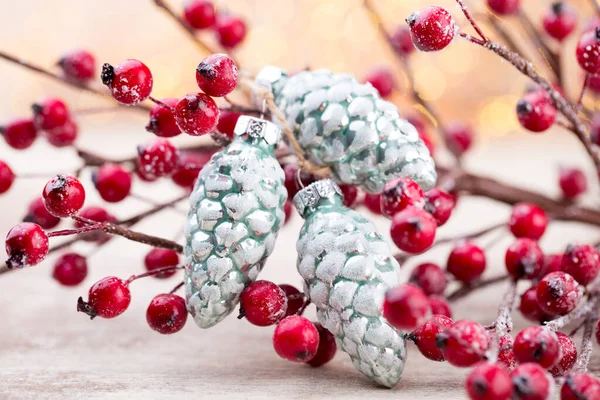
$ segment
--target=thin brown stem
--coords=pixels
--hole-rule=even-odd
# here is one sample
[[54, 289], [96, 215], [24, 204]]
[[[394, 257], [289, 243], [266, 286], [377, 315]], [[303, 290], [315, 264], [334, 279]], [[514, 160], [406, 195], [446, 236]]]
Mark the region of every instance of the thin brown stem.
[[93, 231], [99, 230], [102, 228], [101, 224], [93, 224], [95, 225], [90, 225], [78, 228], [72, 229], [68, 229], [50, 232], [46, 235], [49, 237], [53, 237], [68, 236], [80, 234]]
[[591, 78], [591, 74], [587, 73], [589, 74], [586, 74], [578, 100], [575, 106], [575, 111], [577, 114], [580, 110], [582, 106], [583, 100], [585, 96]]
[[478, 38], [472, 36], [472, 35], [464, 33], [465, 32], [460, 32], [457, 34], [461, 37], [465, 38], [466, 40], [479, 45], [485, 45], [487, 42]]
[[482, 280], [471, 285], [464, 286], [451, 293], [447, 298], [448, 301], [455, 301], [463, 298], [467, 296], [473, 292], [480, 289], [500, 283], [508, 279], [508, 275], [499, 276]]
[[492, 28], [501, 38], [507, 47], [513, 51], [518, 52], [518, 47], [515, 41], [510, 35], [504, 28], [499, 20], [495, 15], [490, 13], [485, 13], [486, 17], [489, 23]]
[[170, 272], [175, 271], [179, 269], [183, 269], [185, 265], [170, 265], [172, 266], [167, 266], [148, 271], [144, 273], [135, 275], [133, 275], [126, 280], [124, 284], [128, 285], [132, 282], [138, 279], [147, 277], [151, 276], [155, 276], [161, 274], [165, 272]]
[[183, 287], [184, 283], [183, 281], [179, 283], [168, 293], [171, 294], [172, 294], [176, 292], [182, 287]]
[[469, 22], [480, 37], [484, 42], [488, 41], [487, 37], [479, 27], [467, 7], [462, 0], [456, 0], [456, 1], [461, 9], [461, 10]]
[[579, 354], [576, 365], [573, 369], [574, 372], [579, 373], [584, 373], [587, 371], [593, 348], [592, 347], [592, 337], [594, 329], [595, 320], [594, 316], [589, 315], [585, 321], [584, 328], [584, 332], [582, 338], [582, 342], [581, 346], [579, 350]]
[[496, 360], [499, 350], [499, 343], [501, 338], [508, 333], [512, 331], [513, 325], [511, 314], [515, 303], [516, 297], [517, 281], [511, 279], [508, 287], [498, 311], [498, 315], [494, 325], [494, 337], [491, 350], [491, 354], [490, 356], [492, 360]]
[[517, 15], [520, 21], [529, 38], [540, 53], [548, 65], [558, 81], [561, 75], [560, 66], [557, 54], [554, 53], [545, 42], [525, 12], [521, 9]]
[[151, 96], [149, 96], [148, 99], [154, 103], [172, 112], [176, 112], [174, 108], [155, 98]]

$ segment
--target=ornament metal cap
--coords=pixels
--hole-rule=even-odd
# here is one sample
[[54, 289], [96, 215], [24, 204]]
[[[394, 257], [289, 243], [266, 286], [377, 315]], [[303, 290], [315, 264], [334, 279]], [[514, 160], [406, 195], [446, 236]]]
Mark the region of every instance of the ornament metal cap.
[[277, 145], [281, 137], [281, 129], [275, 124], [263, 119], [242, 115], [239, 118], [234, 129], [234, 134], [243, 138], [262, 139], [269, 145]]
[[337, 195], [343, 198], [343, 194], [340, 188], [333, 180], [325, 179], [313, 183], [302, 189], [294, 196], [293, 201], [296, 208], [300, 215], [304, 218], [306, 213], [317, 205], [321, 199], [333, 198]]

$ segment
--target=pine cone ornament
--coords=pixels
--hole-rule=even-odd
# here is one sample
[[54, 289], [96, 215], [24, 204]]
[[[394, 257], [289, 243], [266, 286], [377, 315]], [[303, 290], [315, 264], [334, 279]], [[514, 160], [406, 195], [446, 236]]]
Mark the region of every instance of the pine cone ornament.
[[318, 321], [335, 336], [338, 347], [350, 355], [353, 363], [358, 370], [381, 386], [392, 387], [400, 380], [406, 357], [405, 337], [390, 325], [382, 316], [382, 306], [386, 290], [399, 284], [399, 266], [392, 254], [389, 246], [377, 231], [374, 225], [357, 212], [344, 206], [340, 189], [332, 180], [316, 181], [302, 190], [293, 199], [298, 212], [306, 219], [301, 231], [297, 245], [298, 258], [297, 267], [305, 282], [305, 292], [316, 306]]
[[304, 152], [305, 157], [318, 166], [326, 166], [331, 168], [334, 179], [340, 183], [357, 185], [372, 193], [380, 193], [386, 182], [396, 177], [403, 176], [413, 179], [426, 191], [434, 186], [437, 178], [434, 162], [427, 148], [420, 138], [416, 129], [407, 121], [401, 118], [396, 106], [382, 99], [376, 89], [369, 83], [361, 84], [350, 74], [334, 74], [328, 70], [304, 71], [289, 77], [280, 69], [275, 67], [266, 67], [257, 75], [256, 84], [272, 91], [276, 103], [285, 115], [288, 123]]
[[186, 245], [184, 251], [186, 259], [185, 283], [187, 308], [200, 328], [208, 328], [218, 323], [233, 311], [245, 286], [256, 279], [266, 260], [273, 250], [276, 237], [285, 220], [283, 206], [287, 198], [287, 192], [284, 185], [284, 173], [274, 155], [274, 148], [280, 137], [280, 129], [270, 122], [252, 117], [241, 116], [235, 128], [235, 140], [223, 150], [214, 154], [209, 163], [201, 170], [190, 198], [190, 208], [185, 228]]

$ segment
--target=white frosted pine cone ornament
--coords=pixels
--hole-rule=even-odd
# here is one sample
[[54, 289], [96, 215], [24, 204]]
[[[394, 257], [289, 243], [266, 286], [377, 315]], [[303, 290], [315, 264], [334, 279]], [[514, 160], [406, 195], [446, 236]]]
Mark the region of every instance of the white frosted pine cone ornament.
[[274, 149], [280, 139], [281, 133], [279, 128], [271, 122], [247, 116], [241, 116], [236, 124], [234, 141], [220, 152], [215, 153], [209, 163], [201, 170], [190, 198], [190, 207], [185, 227], [186, 244], [184, 250], [186, 259], [185, 282], [187, 308], [199, 327], [208, 328], [218, 323], [233, 311], [245, 286], [256, 279], [273, 249], [277, 235], [285, 220], [284, 205], [287, 198], [287, 192], [284, 185], [284, 173], [274, 155]]
[[305, 219], [297, 244], [298, 259], [297, 268], [304, 281], [305, 293], [315, 305], [319, 322], [334, 335], [338, 348], [349, 354], [355, 367], [366, 376], [380, 385], [392, 387], [399, 383], [406, 359], [406, 349], [404, 335], [391, 326], [381, 314], [385, 291], [399, 284], [399, 266], [389, 246], [373, 224], [357, 212], [344, 206], [341, 190], [332, 180], [322, 180], [314, 183], [301, 190], [293, 199], [298, 212]]
[[394, 178], [402, 176], [411, 178], [425, 190], [432, 188], [437, 178], [433, 159], [414, 126], [400, 116], [396, 106], [382, 99], [376, 89], [370, 83], [362, 84], [349, 74], [335, 74], [327, 70], [303, 71], [289, 77], [279, 68], [269, 66], [264, 68], [256, 77], [256, 84], [273, 92], [275, 102], [284, 115], [307, 159], [318, 166], [331, 168], [333, 179], [339, 183], [356, 185], [371, 193], [380, 193], [385, 183]]

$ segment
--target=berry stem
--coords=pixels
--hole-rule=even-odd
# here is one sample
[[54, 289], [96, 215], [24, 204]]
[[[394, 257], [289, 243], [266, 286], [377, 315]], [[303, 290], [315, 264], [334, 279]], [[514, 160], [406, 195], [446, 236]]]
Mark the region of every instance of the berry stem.
[[456, 0], [456, 1], [461, 9], [461, 10], [469, 22], [480, 37], [484, 42], [488, 42], [488, 39], [475, 21], [467, 7], [462, 0]]
[[583, 83], [582, 88], [575, 107], [575, 111], [577, 114], [580, 110], [582, 106], [583, 100], [587, 90], [591, 78], [591, 74], [587, 73], [585, 77]]
[[581, 347], [580, 346], [579, 354], [576, 365], [574, 366], [573, 371], [577, 373], [584, 373], [587, 371], [589, 362], [592, 354], [593, 349], [592, 342], [592, 337], [595, 323], [596, 319], [594, 315], [588, 315], [585, 321]]
[[598, 296], [594, 296], [586, 301], [580, 302], [579, 306], [574, 310], [567, 314], [563, 316], [546, 323], [546, 326], [551, 329], [556, 331], [566, 326], [575, 321], [585, 317], [593, 316], [600, 303], [600, 299]]
[[500, 338], [512, 331], [513, 325], [511, 314], [514, 307], [516, 297], [517, 281], [515, 280], [510, 280], [509, 285], [506, 291], [499, 309], [497, 318], [493, 325], [494, 333], [489, 359], [496, 361], [500, 349], [499, 344]]
[[503, 275], [495, 277], [481, 280], [472, 285], [466, 285], [458, 289], [446, 297], [448, 301], [455, 301], [463, 298], [475, 291], [480, 289], [500, 283], [508, 279], [508, 275]]
[[[133, 275], [128, 278], [125, 282], [126, 285], [128, 285], [135, 280], [151, 276], [157, 275], [161, 273], [175, 271], [179, 269], [182, 269], [186, 266], [182, 265], [173, 265], [159, 268], [139, 274]], [[184, 284], [182, 281], [171, 293], [172, 293]]]
[[498, 17], [491, 13], [485, 13], [485, 17], [492, 28], [502, 39], [508, 48], [513, 51], [518, 52], [518, 47], [516, 43], [502, 25]]
[[298, 310], [296, 314], [299, 315], [303, 315], [303, 314], [308, 306], [311, 304], [311, 300], [308, 298], [307, 298], [301, 308]]
[[184, 283], [183, 281], [179, 283], [168, 293], [171, 294], [172, 294], [176, 292], [182, 287], [183, 287]]
[[521, 8], [517, 14], [520, 23], [532, 43], [539, 52], [552, 71], [556, 78], [558, 83], [561, 84], [561, 76], [560, 63], [557, 54], [553, 52], [545, 42], [535, 27], [531, 20]]
[[459, 32], [458, 35], [464, 38], [470, 42], [476, 44], [484, 46], [487, 42], [472, 36], [472, 35], [461, 32]]
[[175, 112], [175, 109], [172, 107], [157, 99], [152, 96], [149, 96], [148, 99], [154, 103], [166, 109], [167, 109], [173, 113]]
[[84, 227], [73, 229], [68, 229], [51, 232], [48, 233], [48, 237], [54, 237], [74, 235], [102, 229], [102, 228], [101, 224], [95, 224], [93, 225], [89, 225]]

